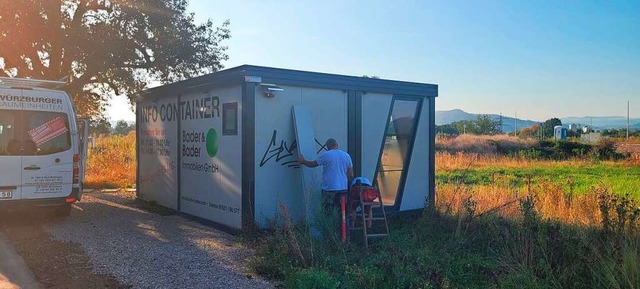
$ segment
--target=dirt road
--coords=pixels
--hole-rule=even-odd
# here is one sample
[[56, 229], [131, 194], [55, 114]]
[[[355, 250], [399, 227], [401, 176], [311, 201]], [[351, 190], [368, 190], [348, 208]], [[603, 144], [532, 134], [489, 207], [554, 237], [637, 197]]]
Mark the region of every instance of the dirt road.
[[53, 219], [50, 214], [39, 214], [27, 213], [2, 217], [0, 227], [0, 233], [8, 239], [23, 258], [40, 283], [46, 288], [239, 288], [272, 288], [273, 285], [248, 273], [245, 264], [252, 252], [240, 244], [236, 237], [176, 215], [162, 215], [143, 209], [144, 205], [136, 201], [132, 193], [119, 192], [105, 193], [94, 192], [85, 195], [82, 202], [75, 205], [70, 217], [63, 219]]

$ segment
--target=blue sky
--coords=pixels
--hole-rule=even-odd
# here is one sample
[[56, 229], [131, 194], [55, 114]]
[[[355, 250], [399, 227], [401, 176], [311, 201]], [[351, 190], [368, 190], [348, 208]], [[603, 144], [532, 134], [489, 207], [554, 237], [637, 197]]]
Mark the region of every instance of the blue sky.
[[[436, 101], [436, 110], [459, 108], [472, 113], [498, 113], [536, 120], [544, 120], [551, 117], [626, 115], [627, 100], [631, 101], [631, 117], [640, 117], [640, 1], [291, 1], [231, 1], [191, 0], [189, 10], [195, 13], [198, 22], [210, 19], [219, 24], [229, 18], [232, 38], [226, 42], [230, 59], [224, 64], [227, 68], [248, 64], [352, 75], [376, 75], [382, 78], [439, 84], [439, 96]], [[122, 102], [117, 100], [109, 113], [113, 119], [133, 119], [133, 115], [121, 116]]]

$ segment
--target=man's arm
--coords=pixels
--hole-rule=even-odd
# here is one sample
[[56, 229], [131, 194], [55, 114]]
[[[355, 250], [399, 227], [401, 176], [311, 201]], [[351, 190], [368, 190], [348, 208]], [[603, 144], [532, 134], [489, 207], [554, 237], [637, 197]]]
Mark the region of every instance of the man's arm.
[[309, 161], [304, 159], [303, 155], [299, 155], [299, 163], [308, 167], [312, 167], [310, 168], [317, 167], [319, 165], [316, 160], [312, 161]]
[[348, 179], [347, 188], [349, 188], [351, 183], [354, 178], [353, 168], [351, 166], [347, 171], [347, 175]]

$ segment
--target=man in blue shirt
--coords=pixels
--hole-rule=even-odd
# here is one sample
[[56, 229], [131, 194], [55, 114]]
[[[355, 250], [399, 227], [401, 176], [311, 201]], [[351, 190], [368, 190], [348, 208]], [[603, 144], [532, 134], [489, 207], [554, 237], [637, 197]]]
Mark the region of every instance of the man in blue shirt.
[[329, 209], [331, 205], [336, 206], [340, 205], [339, 193], [346, 193], [348, 189], [348, 185], [354, 176], [353, 171], [353, 167], [351, 157], [346, 152], [339, 150], [337, 140], [330, 138], [326, 140], [325, 147], [329, 150], [319, 155], [317, 160], [311, 161], [305, 160], [303, 155], [299, 155], [299, 163], [308, 167], [312, 167], [323, 166], [323, 180], [322, 184], [323, 198], [325, 201], [325, 209]]

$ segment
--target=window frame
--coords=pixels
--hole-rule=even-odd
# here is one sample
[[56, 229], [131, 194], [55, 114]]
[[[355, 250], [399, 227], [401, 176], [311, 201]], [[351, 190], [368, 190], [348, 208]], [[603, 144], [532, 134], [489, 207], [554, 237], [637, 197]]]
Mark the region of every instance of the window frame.
[[409, 96], [402, 96], [394, 95], [388, 112], [385, 124], [385, 130], [381, 142], [375, 174], [373, 180], [375, 186], [379, 189], [378, 182], [378, 175], [382, 164], [382, 160], [387, 134], [387, 130], [390, 124], [390, 120], [393, 114], [393, 110], [396, 104], [396, 101], [412, 101], [416, 103], [416, 108], [415, 110], [412, 131], [412, 136], [407, 148], [406, 155], [402, 165], [402, 171], [398, 183], [394, 204], [392, 205], [385, 205], [385, 207], [390, 207], [392, 211], [399, 211], [405, 187], [408, 170], [410, 166], [413, 151], [417, 133], [419, 121], [421, 117], [424, 100], [424, 98], [417, 98]]
[[[223, 103], [222, 106], [223, 106], [222, 113], [222, 134], [225, 135], [238, 135], [238, 102], [232, 102], [230, 103]], [[233, 110], [234, 112], [233, 128], [229, 129], [227, 129], [227, 114], [229, 110]]]

